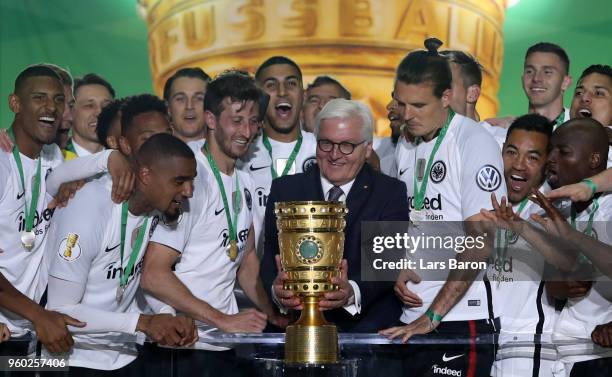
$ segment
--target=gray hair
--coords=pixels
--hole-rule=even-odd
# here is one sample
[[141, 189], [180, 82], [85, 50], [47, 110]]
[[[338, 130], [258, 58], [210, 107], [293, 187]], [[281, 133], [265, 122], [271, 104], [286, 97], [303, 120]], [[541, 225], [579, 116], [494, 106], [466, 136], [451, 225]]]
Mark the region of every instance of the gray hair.
[[363, 138], [371, 144], [373, 139], [373, 128], [374, 122], [372, 114], [369, 108], [364, 103], [357, 101], [338, 98], [329, 101], [317, 115], [315, 121], [314, 135], [317, 139], [319, 134], [321, 121], [325, 119], [337, 118], [344, 119], [355, 117], [361, 118], [362, 130]]

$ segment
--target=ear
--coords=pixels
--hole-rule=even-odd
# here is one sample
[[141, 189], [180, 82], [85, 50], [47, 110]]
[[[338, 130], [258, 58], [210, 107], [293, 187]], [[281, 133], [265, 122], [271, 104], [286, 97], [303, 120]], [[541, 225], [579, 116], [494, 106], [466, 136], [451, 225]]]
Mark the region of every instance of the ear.
[[205, 122], [208, 129], [212, 130], [216, 129], [216, 117], [211, 111], [207, 110], [206, 110], [204, 114]]
[[[599, 152], [595, 152], [591, 154], [589, 162], [589, 166], [591, 169], [595, 169], [599, 167], [601, 165], [602, 161], [601, 156]], [[607, 160], [607, 155], [606, 158]]]
[[13, 113], [17, 114], [20, 112], [20, 108], [21, 106], [19, 98], [16, 94], [13, 93], [9, 95], [8, 99], [9, 107]]
[[[106, 143], [110, 148], [115, 150], [119, 150], [119, 143], [117, 139], [113, 136], [107, 136], [106, 139]], [[129, 145], [128, 146], [129, 148]]]
[[171, 125], [172, 123], [172, 116], [170, 108], [170, 103], [166, 100], [164, 100], [165, 106], [166, 104], [167, 112], [168, 119], [170, 123]]
[[471, 104], [475, 104], [479, 98], [481, 91], [481, 87], [475, 84], [468, 87], [467, 92], [466, 101]]
[[373, 149], [373, 143], [371, 142], [367, 142], [366, 149], [366, 159], [369, 159], [373, 152], [374, 153], [375, 153]]
[[562, 82], [561, 88], [564, 92], [569, 88], [572, 82], [572, 77], [569, 75], [565, 75]]
[[[132, 151], [127, 139], [127, 138], [122, 135], [122, 136], [119, 137], [119, 149], [123, 154], [127, 156], [131, 156], [132, 155]], [[110, 147], [110, 142], [109, 145]]]
[[450, 89], [446, 89], [442, 94], [441, 100], [444, 108], [446, 108], [450, 106], [450, 103], [452, 99], [452, 90]]
[[144, 185], [148, 185], [152, 183], [152, 173], [149, 167], [139, 167], [138, 170], [137, 176], [140, 182]]

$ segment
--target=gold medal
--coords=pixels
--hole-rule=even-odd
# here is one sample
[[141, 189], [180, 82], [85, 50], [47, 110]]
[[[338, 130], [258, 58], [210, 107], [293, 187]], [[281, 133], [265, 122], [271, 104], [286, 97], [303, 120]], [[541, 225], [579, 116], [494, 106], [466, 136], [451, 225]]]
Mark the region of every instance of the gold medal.
[[34, 245], [35, 239], [35, 235], [34, 231], [23, 231], [21, 234], [21, 241], [23, 246], [27, 251], [31, 251]]
[[238, 253], [238, 249], [237, 242], [236, 240], [232, 240], [231, 239], [230, 244], [228, 247], [228, 251], [230, 260], [233, 262], [237, 259]]

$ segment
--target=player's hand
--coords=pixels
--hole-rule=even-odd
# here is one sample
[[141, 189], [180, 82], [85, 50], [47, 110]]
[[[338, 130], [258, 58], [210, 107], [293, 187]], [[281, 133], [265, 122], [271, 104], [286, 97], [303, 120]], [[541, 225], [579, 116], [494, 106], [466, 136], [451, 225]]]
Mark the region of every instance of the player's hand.
[[0, 323], [0, 343], [1, 343], [10, 339], [10, 332], [8, 328], [4, 323]]
[[423, 303], [422, 299], [415, 293], [406, 287], [406, 283], [409, 281], [416, 283], [420, 283], [421, 279], [414, 271], [410, 270], [402, 270], [399, 275], [395, 283], [394, 287], [394, 291], [396, 295], [400, 300], [403, 304], [413, 307], [421, 307]]
[[509, 116], [505, 117], [490, 118], [485, 120], [485, 121], [493, 126], [504, 128], [508, 128], [515, 119], [515, 117]]
[[513, 212], [512, 205], [507, 200], [505, 196], [502, 195], [501, 202], [498, 202], [495, 193], [491, 193], [491, 200], [493, 208], [493, 212], [482, 208], [480, 212], [486, 220], [494, 222], [498, 227], [513, 231], [518, 234], [522, 234], [523, 228], [526, 222]]
[[33, 323], [38, 340], [42, 343], [49, 352], [54, 353], [64, 353], [69, 351], [74, 344], [72, 337], [67, 327], [68, 325], [76, 327], [83, 327], [87, 324], [67, 315], [53, 311], [43, 310], [33, 319]]
[[337, 285], [339, 289], [334, 291], [325, 292], [322, 299], [319, 302], [320, 311], [340, 308], [346, 305], [351, 297], [354, 297], [354, 293], [352, 285], [348, 282], [348, 267], [346, 259], [341, 260], [340, 273], [340, 277], [334, 277], [330, 280], [332, 284]]
[[599, 345], [603, 347], [612, 347], [612, 322], [596, 326], [594, 330], [591, 335], [591, 338], [594, 343]]
[[141, 315], [138, 322], [137, 331], [141, 331], [147, 335], [149, 339], [161, 345], [170, 346], [184, 346], [193, 344], [197, 339], [197, 331], [194, 335], [195, 329], [195, 324], [193, 320], [184, 316], [174, 316], [170, 314], [159, 314], [155, 315]]
[[111, 197], [113, 201], [118, 204], [121, 203], [129, 198], [133, 190], [135, 182], [135, 175], [129, 162], [119, 151], [113, 151], [110, 155], [108, 161], [108, 171], [112, 179], [112, 188]]
[[379, 334], [384, 336], [391, 340], [396, 338], [400, 338], [402, 343], [406, 343], [413, 335], [422, 334], [426, 334], [434, 330], [436, 326], [434, 326], [430, 319], [426, 315], [422, 315], [414, 321], [408, 325], [402, 326], [393, 327], [379, 331]]
[[579, 182], [574, 184], [566, 185], [551, 191], [546, 194], [546, 197], [550, 200], [567, 198], [574, 202], [588, 201], [592, 196], [592, 190], [585, 182]]
[[590, 289], [592, 285], [593, 281], [546, 281], [545, 286], [548, 293], [552, 296], [559, 299], [578, 298], [586, 296]]
[[560, 212], [552, 204], [551, 200], [547, 198], [537, 190], [533, 190], [534, 196], [529, 199], [545, 210], [547, 217], [532, 213], [531, 218], [545, 228], [546, 231], [555, 236], [560, 237], [567, 237], [574, 231]]
[[290, 319], [288, 316], [280, 314], [281, 313], [273, 313], [275, 314], [271, 316], [267, 319], [271, 324], [279, 328], [284, 329], [289, 325]]
[[276, 254], [275, 258], [278, 274], [277, 272], [277, 276], [273, 282], [273, 290], [277, 300], [280, 305], [287, 309], [298, 310], [302, 310], [303, 307], [302, 302], [295, 294], [293, 291], [284, 289], [284, 283], [288, 278], [288, 274], [284, 271], [282, 271], [280, 260], [280, 256]]
[[0, 129], [0, 150], [1, 150], [5, 152], [11, 152], [14, 145], [12, 140], [8, 134], [7, 130], [6, 129], [2, 129], [1, 131]]
[[233, 315], [224, 315], [223, 319], [220, 321], [218, 328], [223, 331], [229, 333], [261, 333], [267, 324], [267, 317], [264, 313], [252, 308], [250, 308]]
[[68, 182], [61, 184], [57, 194], [53, 199], [48, 205], [48, 209], [57, 208], [61, 208], [65, 207], [70, 199], [74, 198], [75, 193], [87, 182], [84, 180], [80, 180], [78, 181]]

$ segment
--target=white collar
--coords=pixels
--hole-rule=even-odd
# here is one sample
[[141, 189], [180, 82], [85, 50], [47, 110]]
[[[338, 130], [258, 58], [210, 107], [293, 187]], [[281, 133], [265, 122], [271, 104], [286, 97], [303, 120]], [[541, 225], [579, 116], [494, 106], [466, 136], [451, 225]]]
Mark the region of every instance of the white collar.
[[[323, 191], [324, 196], [324, 200], [326, 200], [328, 192], [332, 189], [331, 188], [335, 186], [330, 182], [322, 175], [321, 176], [321, 183]], [[354, 179], [340, 186], [339, 186], [342, 190], [344, 194], [340, 197], [342, 201], [346, 201], [346, 197], [347, 197], [350, 190], [355, 181], [355, 177]]]

